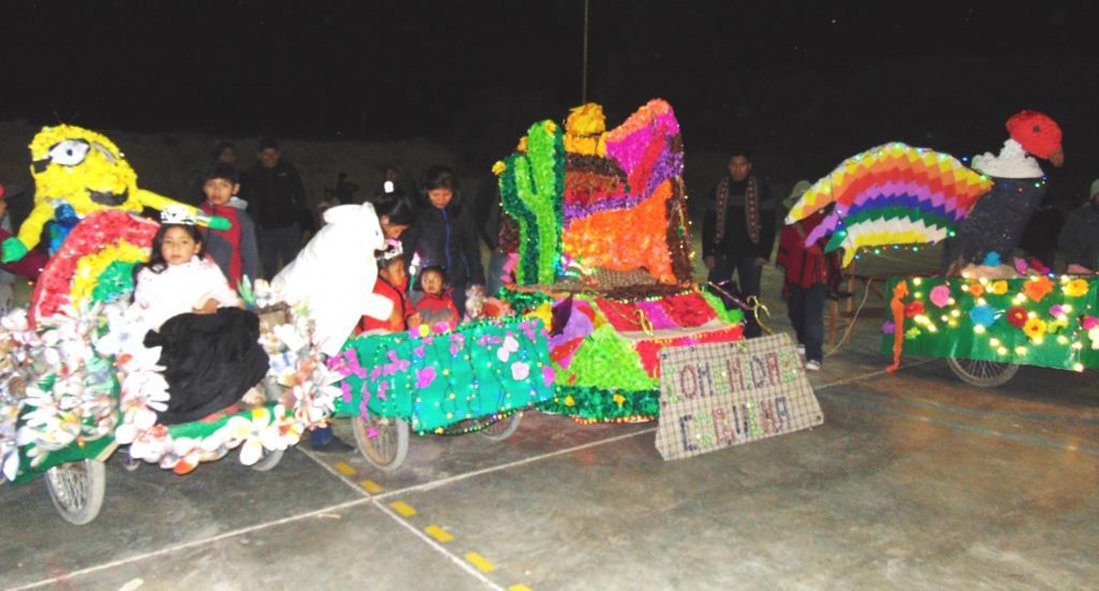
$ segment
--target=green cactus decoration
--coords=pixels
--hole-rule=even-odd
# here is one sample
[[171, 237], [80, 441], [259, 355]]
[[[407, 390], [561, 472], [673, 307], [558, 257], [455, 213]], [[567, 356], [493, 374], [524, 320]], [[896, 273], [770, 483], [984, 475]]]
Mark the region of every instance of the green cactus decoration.
[[561, 235], [565, 168], [565, 157], [562, 128], [548, 120], [530, 126], [525, 139], [526, 150], [512, 154], [503, 162], [503, 171], [496, 168], [504, 211], [518, 221], [520, 234], [519, 263], [515, 271], [517, 283], [521, 285], [540, 284], [551, 284], [555, 282], [562, 249]]

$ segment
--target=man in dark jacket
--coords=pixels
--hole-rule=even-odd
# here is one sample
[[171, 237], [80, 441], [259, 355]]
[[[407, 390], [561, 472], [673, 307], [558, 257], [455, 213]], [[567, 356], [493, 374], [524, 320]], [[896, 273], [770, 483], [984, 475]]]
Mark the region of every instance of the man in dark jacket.
[[1068, 274], [1082, 274], [1099, 273], [1099, 178], [1091, 184], [1089, 201], [1071, 213], [1059, 236], [1058, 243], [1064, 255]]
[[[751, 156], [746, 150], [733, 151], [728, 164], [728, 175], [719, 182], [713, 191], [713, 198], [703, 220], [702, 241], [704, 262], [709, 270], [709, 281], [716, 283], [730, 279], [736, 273], [741, 294], [746, 298], [759, 295], [762, 268], [770, 259], [775, 233], [775, 205], [767, 185], [752, 174]], [[760, 336], [761, 329], [750, 312], [746, 316], [745, 335], [750, 338]]]
[[295, 258], [299, 250], [302, 234], [302, 216], [309, 213], [304, 206], [305, 198], [304, 189], [300, 176], [292, 164], [282, 159], [277, 141], [265, 137], [260, 143], [257, 161], [245, 178], [244, 195], [249, 204], [257, 225], [257, 239], [264, 276], [270, 279], [284, 266]]

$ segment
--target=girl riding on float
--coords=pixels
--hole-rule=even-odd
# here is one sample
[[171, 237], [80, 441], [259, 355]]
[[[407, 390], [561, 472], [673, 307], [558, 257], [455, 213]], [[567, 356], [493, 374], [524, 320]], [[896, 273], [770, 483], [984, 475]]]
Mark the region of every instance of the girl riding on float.
[[147, 330], [144, 341], [146, 347], [161, 347], [159, 364], [165, 367], [164, 376], [169, 385], [170, 399], [165, 410], [158, 413], [158, 423], [171, 424], [197, 420], [236, 403], [264, 377], [268, 369], [268, 357], [259, 344], [259, 323], [256, 315], [242, 309], [239, 299], [216, 264], [205, 256], [203, 238], [192, 216], [170, 209], [162, 215], [162, 224], [154, 239], [149, 262], [135, 269], [135, 289], [131, 308], [140, 330]]

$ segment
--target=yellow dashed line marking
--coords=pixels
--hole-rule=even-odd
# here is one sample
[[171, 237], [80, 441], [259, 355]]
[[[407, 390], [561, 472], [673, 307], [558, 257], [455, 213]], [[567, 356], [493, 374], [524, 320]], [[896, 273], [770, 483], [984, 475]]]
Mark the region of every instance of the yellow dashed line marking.
[[453, 540], [454, 536], [437, 525], [431, 525], [425, 528], [425, 532], [441, 543], [445, 543]]
[[525, 585], [521, 584], [510, 586], [507, 591], [533, 591]]
[[470, 551], [465, 554], [465, 559], [483, 572], [488, 573], [496, 570], [496, 566], [490, 561], [476, 552]]
[[402, 501], [396, 501], [390, 504], [391, 508], [404, 517], [409, 517], [416, 514], [416, 510], [410, 505]]
[[360, 486], [369, 493], [374, 494], [378, 494], [384, 491], [383, 487], [377, 483], [371, 480], [364, 480], [360, 482]]
[[341, 474], [345, 476], [350, 476], [356, 473], [356, 469], [344, 462], [339, 462], [334, 465], [335, 469]]

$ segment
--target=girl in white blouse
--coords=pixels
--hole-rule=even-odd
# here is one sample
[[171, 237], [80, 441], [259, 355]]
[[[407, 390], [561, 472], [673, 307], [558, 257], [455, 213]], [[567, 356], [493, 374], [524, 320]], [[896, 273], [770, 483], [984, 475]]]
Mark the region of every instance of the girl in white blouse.
[[216, 263], [205, 257], [202, 235], [194, 224], [163, 224], [154, 240], [150, 261], [141, 268], [135, 278], [134, 306], [139, 312], [143, 323], [151, 330], [158, 330], [165, 321], [174, 316], [185, 313], [212, 314], [224, 306], [239, 306], [241, 302]]
[[168, 409], [158, 413], [158, 423], [171, 424], [198, 420], [237, 402], [264, 377], [268, 369], [268, 357], [259, 343], [259, 323], [255, 314], [241, 308], [241, 302], [216, 263], [204, 256], [202, 236], [193, 222], [188, 223], [164, 223], [154, 238], [150, 261], [136, 271], [133, 309], [136, 317], [148, 331], [144, 341], [145, 347], [161, 347], [159, 364], [165, 367], [164, 376], [169, 385]]

